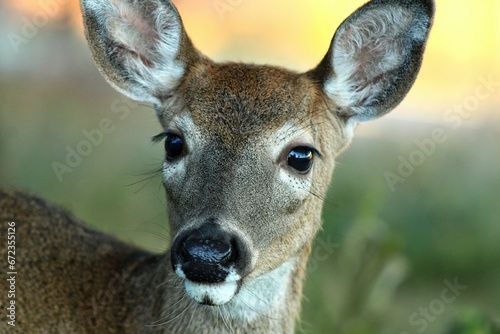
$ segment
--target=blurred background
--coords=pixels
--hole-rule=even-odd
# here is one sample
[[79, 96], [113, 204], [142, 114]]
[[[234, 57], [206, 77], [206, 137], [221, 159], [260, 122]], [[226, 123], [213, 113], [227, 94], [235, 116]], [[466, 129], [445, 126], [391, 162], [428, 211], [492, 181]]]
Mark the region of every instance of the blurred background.
[[[420, 76], [406, 100], [390, 114], [374, 122], [360, 125], [350, 149], [339, 159], [324, 211], [324, 228], [317, 237], [309, 266], [299, 333], [499, 333], [500, 307], [500, 2], [496, 0], [437, 0], [437, 14]], [[136, 104], [120, 96], [102, 79], [93, 62], [83, 37], [79, 3], [74, 0], [2, 0], [0, 6], [0, 185], [28, 189], [64, 206], [89, 223], [126, 241], [156, 252], [167, 249], [164, 197], [157, 170], [162, 165], [163, 145], [152, 145], [150, 138], [161, 131], [151, 107]], [[315, 1], [213, 0], [208, 1], [174, 0], [183, 18], [187, 31], [199, 49], [214, 59], [267, 63], [305, 70], [314, 67], [326, 52], [336, 27], [364, 1], [319, 0]], [[109, 130], [89, 145], [88, 137], [102, 127], [103, 121]]]

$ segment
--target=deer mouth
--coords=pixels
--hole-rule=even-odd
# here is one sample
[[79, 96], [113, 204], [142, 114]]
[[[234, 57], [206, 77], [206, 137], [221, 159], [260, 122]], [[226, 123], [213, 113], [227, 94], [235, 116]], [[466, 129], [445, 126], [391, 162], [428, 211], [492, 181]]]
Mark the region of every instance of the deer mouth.
[[232, 269], [224, 281], [216, 283], [204, 282], [196, 282], [188, 279], [182, 270], [178, 266], [175, 271], [178, 276], [184, 279], [183, 285], [187, 295], [200, 304], [211, 306], [218, 306], [223, 305], [232, 300], [235, 295], [239, 292], [242, 281], [240, 276]]
[[238, 292], [241, 285], [239, 281], [219, 283], [198, 283], [186, 280], [184, 282], [184, 287], [187, 294], [194, 300], [200, 304], [211, 306], [220, 306], [225, 304], [232, 300], [233, 298]]

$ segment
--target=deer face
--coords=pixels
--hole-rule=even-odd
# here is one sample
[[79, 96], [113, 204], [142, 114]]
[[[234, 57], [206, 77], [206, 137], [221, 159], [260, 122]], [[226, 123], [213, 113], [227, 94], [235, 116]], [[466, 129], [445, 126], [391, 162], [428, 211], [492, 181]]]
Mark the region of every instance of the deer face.
[[[164, 183], [167, 194], [171, 228], [174, 239], [171, 255], [174, 270], [187, 281], [188, 293], [199, 302], [219, 304], [227, 302], [245, 281], [279, 267], [287, 259], [292, 258], [309, 243], [319, 226], [319, 213], [333, 167], [333, 155], [346, 143], [339, 124], [328, 122], [328, 109], [320, 97], [318, 88], [304, 76], [280, 69], [261, 66], [230, 64], [216, 65], [202, 65], [186, 79], [176, 106], [165, 107], [159, 116], [165, 129], [166, 158], [163, 168]], [[223, 287], [231, 290], [221, 294]], [[213, 287], [214, 292], [209, 294], [209, 287]]]
[[267, 275], [275, 281], [288, 277], [297, 265], [297, 255], [306, 253], [319, 226], [322, 201], [334, 166], [334, 158], [350, 140], [356, 124], [385, 114], [400, 102], [413, 84], [419, 69], [434, 10], [432, 0], [374, 0], [361, 7], [340, 25], [325, 57], [314, 70], [299, 74], [275, 67], [238, 64], [216, 64], [196, 50], [187, 35], [175, 7], [167, 0], [83, 0], [82, 4], [88, 40], [98, 67], [111, 84], [129, 97], [154, 104], [164, 129], [165, 151], [163, 181], [166, 190], [173, 241], [171, 252], [172, 269], [183, 279], [186, 292], [200, 304], [221, 305], [231, 301], [242, 289]]

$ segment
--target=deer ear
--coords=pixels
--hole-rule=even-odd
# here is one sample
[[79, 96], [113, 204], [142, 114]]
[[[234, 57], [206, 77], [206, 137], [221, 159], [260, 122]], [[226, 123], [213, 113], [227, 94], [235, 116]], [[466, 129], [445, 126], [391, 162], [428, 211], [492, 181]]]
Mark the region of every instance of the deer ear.
[[181, 19], [175, 7], [168, 0], [81, 0], [86, 35], [91, 51], [99, 69], [108, 82], [120, 92], [137, 101], [149, 102], [159, 105], [162, 99], [171, 95], [184, 75], [187, 67], [200, 60], [202, 56], [193, 46], [183, 27]]
[[352, 128], [358, 122], [374, 119], [388, 112], [401, 102], [415, 81], [422, 61], [425, 46], [432, 23], [434, 11], [434, 4], [432, 0], [373, 0], [360, 8], [344, 21], [336, 31], [327, 54], [318, 67], [310, 72], [314, 79], [320, 81], [327, 96], [331, 98], [339, 108], [338, 115], [346, 121], [346, 126]]

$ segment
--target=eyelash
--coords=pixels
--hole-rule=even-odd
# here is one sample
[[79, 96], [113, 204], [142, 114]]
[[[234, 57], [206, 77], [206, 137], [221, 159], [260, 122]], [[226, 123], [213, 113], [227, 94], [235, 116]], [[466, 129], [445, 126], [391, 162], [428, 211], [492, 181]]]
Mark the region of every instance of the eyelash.
[[152, 142], [154, 143], [158, 143], [162, 141], [168, 134], [168, 132], [163, 132], [159, 134], [152, 137]]

